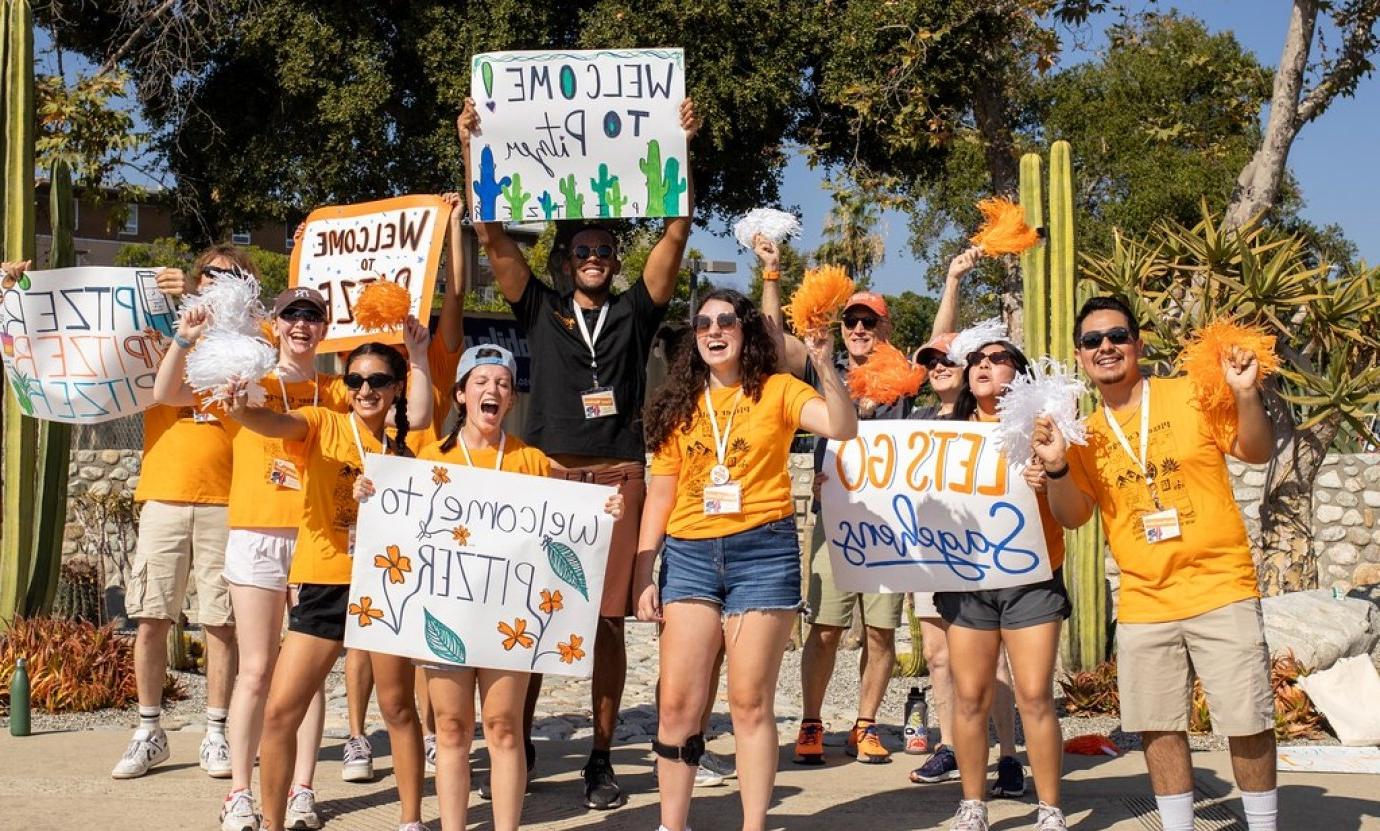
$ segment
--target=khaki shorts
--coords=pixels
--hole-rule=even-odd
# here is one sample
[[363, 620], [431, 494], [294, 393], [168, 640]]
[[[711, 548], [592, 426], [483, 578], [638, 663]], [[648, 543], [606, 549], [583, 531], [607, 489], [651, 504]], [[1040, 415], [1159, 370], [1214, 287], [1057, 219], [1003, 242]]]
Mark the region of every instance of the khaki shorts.
[[125, 599], [127, 614], [132, 619], [177, 620], [183, 609], [189, 576], [194, 575], [196, 582], [196, 605], [188, 614], [189, 621], [207, 626], [229, 625], [233, 623], [227, 585], [222, 575], [228, 531], [228, 510], [227, 506], [147, 501], [140, 511], [136, 547]]
[[811, 535], [808, 595], [808, 623], [845, 628], [851, 626], [854, 607], [861, 604], [863, 625], [880, 629], [895, 629], [899, 627], [903, 612], [904, 593], [862, 593], [840, 591], [834, 583], [828, 547], [821, 523], [816, 519]]
[[1274, 728], [1273, 694], [1270, 685], [1269, 653], [1264, 637], [1261, 607], [1258, 599], [1245, 599], [1184, 620], [1142, 624], [1119, 623], [1117, 627], [1118, 676], [1122, 729], [1129, 732], [1187, 732], [1194, 675], [1201, 680], [1206, 694], [1213, 732], [1226, 736], [1250, 736]]
[[646, 491], [645, 464], [630, 462], [603, 469], [566, 468], [552, 462], [550, 474], [552, 478], [616, 486], [624, 500], [623, 514], [614, 524], [604, 579], [604, 586], [599, 615], [606, 618], [622, 618], [634, 613], [632, 593], [635, 563], [642, 510]]

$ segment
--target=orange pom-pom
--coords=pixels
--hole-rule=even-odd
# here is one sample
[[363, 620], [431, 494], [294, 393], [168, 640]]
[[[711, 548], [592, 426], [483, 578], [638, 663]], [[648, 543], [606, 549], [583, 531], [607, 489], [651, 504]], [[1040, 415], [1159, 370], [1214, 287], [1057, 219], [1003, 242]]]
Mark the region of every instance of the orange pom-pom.
[[1082, 755], [1100, 755], [1119, 756], [1121, 751], [1107, 736], [1096, 734], [1088, 734], [1068, 739], [1063, 747], [1066, 753]]
[[1200, 406], [1209, 419], [1234, 424], [1236, 420], [1235, 398], [1227, 384], [1222, 364], [1234, 348], [1241, 348], [1253, 354], [1258, 365], [1258, 382], [1277, 372], [1280, 361], [1274, 350], [1276, 338], [1257, 326], [1244, 326], [1227, 319], [1218, 319], [1199, 329], [1189, 340], [1179, 357], [1180, 365], [1191, 380]]
[[888, 343], [883, 342], [877, 344], [865, 364], [855, 366], [848, 372], [847, 385], [851, 397], [856, 401], [886, 406], [904, 397], [911, 397], [917, 394], [926, 377], [926, 369], [910, 362], [900, 350]]
[[365, 286], [354, 304], [354, 316], [356, 324], [367, 331], [393, 329], [401, 327], [409, 314], [411, 305], [411, 297], [407, 289], [398, 283], [388, 280], [377, 280]]
[[836, 265], [828, 265], [808, 270], [783, 313], [796, 333], [802, 335], [830, 326], [835, 322], [836, 316], [855, 291], [854, 284], [843, 267]]
[[1004, 198], [995, 197], [982, 200], [976, 205], [984, 218], [983, 224], [971, 239], [972, 243], [981, 247], [987, 255], [1020, 254], [1039, 243], [1039, 233], [1025, 222], [1024, 208]]

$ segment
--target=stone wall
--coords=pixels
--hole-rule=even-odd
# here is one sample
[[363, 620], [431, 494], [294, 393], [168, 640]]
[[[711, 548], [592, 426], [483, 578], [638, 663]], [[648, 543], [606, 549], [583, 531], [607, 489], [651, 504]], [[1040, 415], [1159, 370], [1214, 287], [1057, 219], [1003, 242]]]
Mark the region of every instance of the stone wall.
[[[63, 557], [85, 556], [93, 560], [100, 554], [105, 579], [103, 588], [107, 613], [114, 619], [122, 619], [124, 614], [123, 595], [127, 570], [134, 551], [136, 531], [132, 503], [107, 499], [112, 496], [131, 495], [138, 484], [141, 459], [141, 451], [108, 449], [100, 450], [80, 449], [71, 451], [68, 487], [67, 514], [62, 550]], [[95, 533], [102, 534], [101, 538], [87, 536]]]

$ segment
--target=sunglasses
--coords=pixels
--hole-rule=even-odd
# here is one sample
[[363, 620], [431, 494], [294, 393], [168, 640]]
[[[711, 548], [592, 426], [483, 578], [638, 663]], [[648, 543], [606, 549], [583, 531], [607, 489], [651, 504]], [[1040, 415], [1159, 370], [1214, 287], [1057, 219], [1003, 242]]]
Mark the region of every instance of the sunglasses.
[[581, 244], [573, 247], [572, 252], [575, 258], [579, 260], [584, 260], [593, 255], [601, 259], [610, 259], [614, 254], [615, 249], [611, 246], [606, 244], [602, 244], [597, 246], [592, 246]]
[[1104, 339], [1109, 341], [1116, 346], [1126, 345], [1133, 340], [1133, 335], [1127, 327], [1116, 327], [1102, 331], [1092, 331], [1084, 333], [1078, 337], [1077, 342], [1084, 350], [1093, 350], [1100, 347]]
[[201, 275], [214, 279], [218, 279], [224, 277], [247, 277], [251, 276], [238, 266], [225, 267], [208, 265], [202, 269]]
[[325, 319], [324, 315], [316, 309], [301, 307], [290, 307], [279, 313], [279, 318], [289, 322], [325, 323]]
[[392, 375], [385, 373], [374, 373], [366, 376], [354, 372], [345, 374], [343, 381], [348, 389], [356, 391], [360, 389], [367, 383], [374, 391], [395, 383], [396, 379]]
[[734, 312], [719, 313], [714, 319], [707, 315], [697, 314], [691, 319], [691, 325], [695, 333], [699, 334], [708, 330], [714, 322], [722, 330], [734, 329], [739, 323], [739, 318]]
[[939, 366], [950, 367], [950, 368], [958, 366], [945, 356], [939, 355], [929, 355], [920, 363], [926, 370], [932, 372]]
[[851, 314], [843, 316], [843, 325], [845, 329], [851, 330], [856, 328], [860, 324], [868, 331], [874, 330], [880, 322], [880, 318], [874, 315], [866, 314]]
[[978, 365], [985, 360], [996, 366], [1002, 365], [1007, 366], [1014, 366], [1014, 355], [1009, 351], [1005, 350], [1001, 350], [991, 353], [985, 353], [979, 350], [970, 353], [967, 357], [967, 363], [970, 367]]

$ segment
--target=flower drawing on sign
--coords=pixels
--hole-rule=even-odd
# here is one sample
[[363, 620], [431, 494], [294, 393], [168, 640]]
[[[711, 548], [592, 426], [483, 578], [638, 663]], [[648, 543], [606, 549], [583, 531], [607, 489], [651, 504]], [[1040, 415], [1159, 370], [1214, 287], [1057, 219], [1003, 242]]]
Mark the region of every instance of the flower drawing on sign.
[[553, 591], [544, 589], [540, 592], [542, 600], [539, 606], [540, 610], [545, 614], [550, 615], [563, 608], [563, 600], [561, 592], [558, 590]]
[[432, 467], [432, 480], [434, 484], [440, 485], [450, 483], [450, 478], [449, 473], [445, 468], [438, 465]]
[[368, 596], [362, 596], [359, 603], [351, 603], [348, 609], [350, 615], [358, 617], [358, 625], [362, 627], [369, 626], [376, 619], [380, 620], [384, 618], [384, 612], [372, 606], [372, 598]]
[[386, 549], [386, 555], [376, 555], [374, 559], [374, 566], [385, 571], [388, 582], [394, 584], [400, 584], [405, 582], [405, 574], [411, 572], [410, 558], [401, 555], [399, 547], [395, 545], [388, 545]]
[[[377, 620], [396, 635], [401, 631], [408, 602], [422, 590], [421, 580], [416, 580], [411, 587], [407, 587], [407, 575], [413, 573], [411, 558], [402, 554], [400, 545], [384, 545], [385, 554], [375, 554], [372, 563], [379, 576], [379, 591], [385, 609], [369, 609], [368, 617]], [[369, 625], [362, 612], [355, 612], [352, 608], [351, 615], [360, 614], [360, 626]], [[365, 597], [360, 599], [366, 608], [372, 603], [371, 598]], [[391, 588], [402, 585], [401, 589]]]
[[560, 654], [560, 661], [564, 663], [571, 664], [584, 658], [586, 654], [582, 648], [583, 638], [577, 634], [571, 634], [568, 642], [558, 642], [557, 647]]
[[469, 530], [463, 525], [457, 525], [451, 531], [452, 538], [458, 544], [462, 546], [468, 545], [470, 536]]
[[511, 627], [505, 622], [500, 621], [497, 627], [498, 631], [504, 636], [503, 647], [507, 652], [518, 646], [529, 650], [534, 644], [534, 638], [526, 632], [527, 621], [520, 617], [515, 619], [514, 623]]

